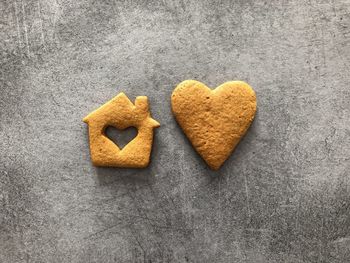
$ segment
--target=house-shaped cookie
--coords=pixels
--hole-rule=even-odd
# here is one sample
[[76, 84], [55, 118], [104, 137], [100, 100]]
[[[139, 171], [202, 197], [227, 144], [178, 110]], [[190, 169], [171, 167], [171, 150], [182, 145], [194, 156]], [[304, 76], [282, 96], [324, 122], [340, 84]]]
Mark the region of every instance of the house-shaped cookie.
[[[149, 163], [153, 139], [153, 129], [160, 126], [156, 120], [152, 119], [149, 110], [148, 100], [146, 96], [141, 96], [137, 97], [134, 105], [123, 92], [114, 97], [114, 98], [86, 116], [83, 120], [89, 127], [89, 134], [90, 150], [92, 162], [95, 166], [104, 166], [136, 168], [145, 168]], [[137, 136], [124, 147], [121, 149], [111, 140], [105, 135], [105, 129], [109, 126], [113, 126], [118, 129], [122, 130], [131, 127], [135, 127], [138, 131]]]

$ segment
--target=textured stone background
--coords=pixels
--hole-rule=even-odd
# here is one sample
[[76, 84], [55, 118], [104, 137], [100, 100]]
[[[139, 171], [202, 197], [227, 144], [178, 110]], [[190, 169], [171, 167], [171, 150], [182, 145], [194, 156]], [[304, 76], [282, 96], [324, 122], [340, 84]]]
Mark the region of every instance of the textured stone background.
[[[0, 262], [342, 262], [350, 262], [350, 0], [218, 1], [164, 1], [0, 0], [0, 47], [1, 51], [0, 106]], [[255, 89], [258, 97], [258, 113], [250, 130], [235, 152], [219, 172], [211, 172], [194, 151], [175, 122], [170, 110], [170, 94], [178, 83], [188, 78], [197, 79], [214, 88], [226, 80], [243, 79]], [[88, 147], [87, 128], [81, 118], [121, 91], [125, 91], [128, 96], [146, 95], [150, 98], [152, 115], [163, 125], [156, 131], [151, 166], [145, 170], [98, 169], [91, 166]]]

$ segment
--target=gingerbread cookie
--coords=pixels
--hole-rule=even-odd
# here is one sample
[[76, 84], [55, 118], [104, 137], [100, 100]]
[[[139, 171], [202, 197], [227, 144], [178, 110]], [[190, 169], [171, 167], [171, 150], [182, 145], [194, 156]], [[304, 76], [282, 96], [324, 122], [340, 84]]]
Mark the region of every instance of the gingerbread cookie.
[[[87, 123], [89, 127], [89, 136], [91, 157], [92, 161], [95, 166], [111, 166], [116, 167], [143, 168], [147, 166], [149, 162], [153, 139], [153, 129], [160, 126], [158, 122], [151, 118], [147, 97], [143, 96], [136, 97], [135, 106], [124, 93], [121, 93], [114, 98], [86, 116], [83, 121]], [[124, 147], [121, 149], [105, 135], [105, 129], [109, 126], [113, 126], [121, 130], [125, 129], [131, 126], [137, 128], [138, 132], [137, 136]]]
[[248, 129], [254, 118], [256, 110], [256, 96], [254, 91], [247, 83], [240, 81], [233, 81], [227, 82], [212, 90], [202, 83], [194, 80], [187, 80], [180, 83], [173, 92], [171, 98], [172, 110], [177, 121], [192, 144], [195, 149], [206, 162], [211, 169], [218, 170], [227, 158], [228, 158]]

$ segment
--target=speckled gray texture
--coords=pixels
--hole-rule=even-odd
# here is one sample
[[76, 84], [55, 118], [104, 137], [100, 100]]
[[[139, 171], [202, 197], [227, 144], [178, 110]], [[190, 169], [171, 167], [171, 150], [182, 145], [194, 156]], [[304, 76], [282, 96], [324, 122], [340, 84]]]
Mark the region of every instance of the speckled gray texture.
[[[0, 0], [0, 64], [0, 262], [279, 262], [350, 262], [350, 0], [212, 1], [164, 1]], [[211, 172], [194, 151], [173, 118], [170, 108], [170, 96], [174, 87], [184, 79], [196, 79], [214, 87], [228, 80], [245, 80], [255, 89], [258, 99], [258, 114], [247, 135], [219, 172]], [[87, 127], [81, 118], [122, 91], [132, 99], [139, 95], [148, 95], [152, 114], [162, 125], [156, 132], [150, 168], [140, 170], [93, 168], [90, 162]]]

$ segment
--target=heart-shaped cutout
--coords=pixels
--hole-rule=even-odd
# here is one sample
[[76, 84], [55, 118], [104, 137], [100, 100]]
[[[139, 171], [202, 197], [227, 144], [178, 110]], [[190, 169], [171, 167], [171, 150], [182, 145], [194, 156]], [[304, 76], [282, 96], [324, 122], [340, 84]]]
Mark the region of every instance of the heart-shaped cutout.
[[240, 81], [233, 81], [227, 82], [212, 90], [202, 83], [194, 80], [187, 80], [180, 83], [173, 92], [171, 98], [172, 110], [177, 121], [192, 144], [195, 149], [206, 162], [210, 168], [215, 170], [219, 169], [224, 162], [230, 155], [237, 145], [248, 129], [254, 118], [256, 110], [256, 96], [254, 91], [247, 83]]
[[121, 149], [125, 147], [129, 142], [137, 136], [138, 132], [136, 128], [134, 127], [129, 127], [123, 130], [120, 130], [112, 126], [108, 126], [105, 130], [104, 132], [107, 137], [112, 141]]

